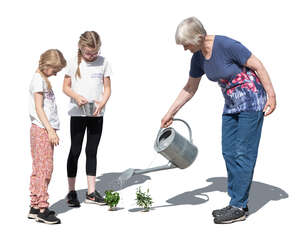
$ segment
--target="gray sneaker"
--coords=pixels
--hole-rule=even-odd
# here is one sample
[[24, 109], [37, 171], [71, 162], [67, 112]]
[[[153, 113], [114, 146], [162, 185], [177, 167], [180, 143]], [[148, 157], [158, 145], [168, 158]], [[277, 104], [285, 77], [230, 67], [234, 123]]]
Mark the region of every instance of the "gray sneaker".
[[[223, 215], [229, 210], [233, 207], [229, 205], [230, 206], [223, 207], [225, 208], [215, 210], [212, 212], [212, 216], [215, 217]], [[244, 209], [243, 207], [243, 210], [246, 214], [247, 215], [249, 210], [247, 205]]]
[[106, 205], [106, 203], [103, 197], [95, 190], [94, 192], [90, 194], [86, 193], [86, 196], [85, 203], [90, 204]]
[[218, 216], [214, 218], [214, 223], [219, 224], [228, 224], [239, 221], [244, 221], [246, 218], [246, 213], [244, 210], [234, 207], [230, 206], [232, 207], [226, 211], [223, 215]]

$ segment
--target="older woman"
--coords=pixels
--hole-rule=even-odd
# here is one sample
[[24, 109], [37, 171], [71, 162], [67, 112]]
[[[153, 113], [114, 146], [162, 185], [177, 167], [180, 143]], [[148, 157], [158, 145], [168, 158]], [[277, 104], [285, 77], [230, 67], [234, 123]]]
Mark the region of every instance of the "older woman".
[[245, 220], [248, 209], [247, 203], [255, 165], [257, 156], [264, 116], [271, 114], [276, 108], [276, 99], [274, 90], [268, 74], [262, 63], [244, 46], [240, 42], [224, 36], [216, 35], [207, 35], [206, 31], [200, 21], [195, 16], [182, 21], [177, 27], [176, 36], [176, 43], [182, 45], [185, 50], [190, 50], [193, 54], [191, 62], [188, 82], [178, 96], [161, 122], [161, 127], [167, 127], [172, 124], [172, 119], [182, 106], [193, 97], [198, 88], [202, 75], [206, 74], [207, 78], [212, 81], [217, 82], [221, 88], [225, 101], [222, 119], [222, 153], [225, 160], [228, 176], [228, 193], [231, 199], [229, 205], [224, 208], [212, 211], [215, 223], [231, 223], [237, 221]]

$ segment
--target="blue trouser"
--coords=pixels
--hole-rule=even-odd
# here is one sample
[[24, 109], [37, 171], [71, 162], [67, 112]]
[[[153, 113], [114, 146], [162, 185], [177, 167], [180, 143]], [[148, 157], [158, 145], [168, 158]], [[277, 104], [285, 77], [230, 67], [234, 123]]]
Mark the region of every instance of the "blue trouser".
[[235, 114], [223, 114], [222, 119], [222, 151], [224, 159], [225, 159], [228, 176], [228, 193], [231, 198], [230, 205], [237, 207], [241, 207], [245, 208], [248, 202], [249, 192], [253, 176], [254, 169], [257, 157], [258, 149], [264, 117], [263, 112], [242, 112]]

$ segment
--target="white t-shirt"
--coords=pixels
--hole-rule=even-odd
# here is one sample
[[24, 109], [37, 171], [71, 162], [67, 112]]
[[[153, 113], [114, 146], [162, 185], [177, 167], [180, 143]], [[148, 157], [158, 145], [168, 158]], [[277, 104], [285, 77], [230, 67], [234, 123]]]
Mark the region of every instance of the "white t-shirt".
[[[77, 57], [68, 62], [67, 68], [65, 74], [71, 77], [71, 87], [73, 91], [80, 95], [84, 97], [89, 101], [95, 101], [93, 100], [101, 101], [103, 97], [103, 83], [104, 77], [109, 77], [111, 74], [111, 69], [110, 65], [107, 60], [103, 57], [99, 55], [95, 61], [91, 62], [86, 62], [82, 57], [79, 69], [80, 67], [80, 72], [81, 78], [75, 75], [77, 70], [78, 64], [78, 59]], [[85, 116], [85, 113], [83, 109], [77, 105], [76, 101], [71, 97], [68, 114], [71, 116]], [[103, 116], [104, 114], [105, 108], [103, 108], [99, 116]]]
[[48, 90], [46, 82], [43, 78], [39, 73], [35, 73], [31, 82], [29, 90], [29, 112], [31, 120], [32, 123], [42, 128], [45, 128], [39, 118], [36, 112], [34, 97], [34, 93], [39, 92], [43, 92], [43, 108], [49, 122], [52, 128], [57, 129], [59, 129], [59, 125], [60, 125], [58, 116], [56, 103], [55, 100], [55, 96], [53, 92], [53, 90]]

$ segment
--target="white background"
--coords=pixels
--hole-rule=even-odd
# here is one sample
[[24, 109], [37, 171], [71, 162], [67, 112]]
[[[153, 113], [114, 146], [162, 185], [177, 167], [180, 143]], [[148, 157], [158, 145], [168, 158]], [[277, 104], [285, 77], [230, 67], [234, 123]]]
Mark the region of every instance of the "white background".
[[[78, 240], [120, 240], [152, 240], [156, 239], [175, 240], [189, 239], [200, 240], [244, 240], [261, 239], [278, 240], [291, 236], [294, 241], [299, 234], [296, 229], [299, 225], [299, 98], [299, 9], [294, 1], [199, 1], [99, 1], [27, 1], [1, 1], [1, 104], [1, 159], [0, 163], [1, 193], [1, 240], [12, 240], [16, 238], [47, 240], [59, 239]], [[63, 224], [54, 226], [40, 224], [26, 218], [29, 207], [29, 179], [31, 172], [31, 162], [29, 135], [30, 122], [28, 114], [28, 87], [42, 52], [50, 48], [59, 48], [67, 59], [76, 54], [79, 35], [87, 30], [96, 30], [102, 38], [102, 54], [111, 62], [114, 74], [112, 78], [112, 95], [106, 108], [103, 133], [98, 153], [98, 176], [104, 175], [97, 185], [101, 192], [126, 168], [143, 168], [164, 164], [168, 161], [154, 152], [153, 144], [162, 118], [187, 80], [191, 53], [183, 51], [182, 47], [175, 44], [175, 30], [180, 21], [193, 15], [201, 20], [209, 34], [225, 35], [240, 41], [252, 51], [264, 64], [270, 75], [277, 95], [278, 107], [272, 115], [265, 119], [260, 147], [249, 204], [252, 214], [246, 221], [229, 225], [214, 225], [211, 213], [212, 209], [224, 207], [229, 201], [225, 185], [226, 169], [221, 153], [221, 117], [224, 99], [217, 85], [203, 78], [198, 91], [192, 100], [176, 116], [186, 120], [192, 127], [195, 143], [199, 149], [199, 154], [194, 164], [185, 170], [162, 171], [135, 178], [138, 183], [132, 183], [121, 191], [120, 211], [109, 212], [106, 207], [82, 205], [80, 209], [70, 210], [65, 208], [64, 198], [67, 193], [66, 162], [70, 146], [69, 121], [67, 110], [69, 99], [62, 93], [63, 71], [56, 77], [50, 79], [57, 99], [61, 128], [59, 132], [60, 144], [55, 150], [53, 176], [49, 187], [50, 203], [58, 212]], [[145, 190], [149, 188], [156, 208], [148, 213], [135, 212], [135, 191], [139, 185]], [[84, 146], [78, 169], [77, 189], [81, 191], [81, 201], [86, 187]], [[186, 136], [187, 131], [181, 123], [175, 123], [173, 127]], [[209, 178], [217, 181], [212, 187]]]

